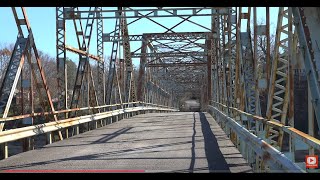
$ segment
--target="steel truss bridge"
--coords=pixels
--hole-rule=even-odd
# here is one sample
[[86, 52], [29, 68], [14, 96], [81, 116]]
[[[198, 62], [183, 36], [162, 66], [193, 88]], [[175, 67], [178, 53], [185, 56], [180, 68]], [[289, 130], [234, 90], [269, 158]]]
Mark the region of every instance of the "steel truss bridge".
[[[35, 148], [35, 139], [40, 136], [44, 137], [47, 146], [70, 141], [74, 137], [80, 137], [82, 132], [100, 132], [99, 128], [117, 127], [114, 124], [138, 123], [141, 118], [149, 119], [150, 123], [167, 115], [171, 117], [171, 121], [161, 120], [168, 123], [180, 122], [182, 129], [185, 124], [174, 116], [191, 119], [189, 125], [196, 124], [197, 115], [179, 111], [181, 100], [188, 93], [200, 101], [201, 109], [199, 117], [202, 124], [205, 112], [208, 120], [213, 117], [216, 129], [221, 128], [226, 139], [232, 143], [251, 170], [255, 172], [318, 172], [318, 169], [306, 169], [303, 156], [319, 154], [320, 146], [318, 130], [320, 126], [320, 90], [319, 86], [320, 54], [318, 49], [320, 22], [319, 9], [315, 7], [280, 7], [274, 37], [270, 36], [270, 21], [269, 7], [265, 8], [264, 24], [257, 24], [257, 8], [253, 7], [207, 7], [185, 8], [148, 7], [142, 8], [120, 7], [116, 8], [94, 7], [87, 8], [69, 7], [56, 7], [56, 61], [58, 89], [58, 99], [55, 105], [37, 48], [25, 7], [12, 9], [18, 33], [12, 54], [4, 75], [0, 91], [0, 137], [1, 155], [4, 160], [0, 161], [1, 170], [17, 157], [10, 157], [10, 142], [21, 142], [22, 151], [29, 151], [19, 155], [22, 159]], [[151, 22], [167, 30], [162, 33], [129, 34], [131, 25], [142, 19]], [[66, 66], [67, 52], [79, 55], [77, 71], [72, 93], [68, 94], [67, 80], [68, 72]], [[296, 116], [297, 106], [296, 91], [303, 76], [307, 81], [303, 89], [306, 93], [305, 101], [307, 112], [307, 117]], [[74, 47], [67, 43], [67, 23], [73, 23], [74, 30], [78, 46]], [[19, 113], [12, 113], [12, 105], [17, 92], [29, 92], [28, 97], [22, 94]], [[174, 31], [174, 28], [185, 22], [189, 22], [194, 26], [201, 27], [203, 31], [193, 32], [191, 27], [183, 32]], [[181, 20], [172, 27], [168, 27], [157, 20], [176, 18]], [[195, 16], [210, 17], [206, 27], [191, 20]], [[140, 59], [138, 73], [134, 74], [133, 58]], [[137, 50], [131, 47], [133, 42], [142, 43]], [[113, 26], [113, 32], [105, 32], [104, 26]], [[27, 68], [31, 72], [29, 77], [22, 77]], [[96, 46], [97, 52], [88, 51], [91, 46]], [[106, 24], [107, 19], [113, 19], [115, 24]], [[106, 43], [112, 44], [110, 49], [103, 48]], [[23, 126], [14, 126], [15, 122], [22, 122]], [[93, 39], [93, 29], [95, 29], [97, 37]], [[307, 127], [306, 131], [300, 130], [299, 126]], [[97, 68], [93, 71], [94, 62]], [[38, 156], [35, 151], [32, 156]], [[270, 41], [274, 41], [273, 48]]]

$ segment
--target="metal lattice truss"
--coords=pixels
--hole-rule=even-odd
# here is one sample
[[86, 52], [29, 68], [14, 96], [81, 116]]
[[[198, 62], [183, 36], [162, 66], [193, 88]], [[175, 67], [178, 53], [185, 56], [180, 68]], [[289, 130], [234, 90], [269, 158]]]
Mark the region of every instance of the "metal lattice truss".
[[[171, 33], [166, 34], [159, 34], [159, 39], [155, 40], [149, 40], [150, 45], [146, 46], [150, 53], [140, 53], [144, 58], [148, 58], [145, 63], [145, 67], [148, 68], [147, 75], [150, 71], [150, 76], [154, 79], [160, 80], [167, 88], [169, 92], [184, 94], [188, 92], [199, 92], [201, 91], [200, 85], [202, 81], [201, 77], [205, 74], [206, 70], [207, 62], [207, 56], [205, 53], [205, 49], [204, 42], [207, 36], [203, 36], [199, 33], [200, 37], [194, 36], [190, 38], [183, 40], [178, 39], [164, 40], [160, 40], [162, 36], [168, 36], [168, 34], [173, 34]], [[154, 36], [149, 34], [145, 38]], [[179, 33], [173, 33], [178, 36], [181, 34]], [[182, 32], [181, 35], [185, 35]], [[198, 94], [200, 93], [193, 93]]]
[[[253, 7], [193, 7], [181, 8], [153, 7], [120, 7], [114, 8], [92, 7], [87, 8], [69, 7], [56, 7], [56, 24], [57, 80], [58, 92], [55, 109], [49, 90], [29, 22], [24, 8], [20, 8], [22, 13], [17, 13], [18, 8], [12, 8], [19, 33], [0, 89], [0, 131], [6, 130], [6, 122], [37, 115], [46, 117], [46, 122], [53, 120], [58, 122], [61, 120], [105, 113], [115, 106], [126, 108], [143, 102], [179, 108], [180, 101], [190, 95], [200, 100], [203, 112], [210, 109], [230, 123], [234, 121], [245, 131], [262, 139], [280, 151], [288, 144], [290, 157], [294, 162], [295, 144], [294, 138], [303, 136], [302, 141], [313, 147], [318, 141], [294, 128], [294, 111], [293, 62], [304, 64], [308, 85], [308, 133], [314, 137], [315, 121], [320, 125], [320, 96], [319, 75], [320, 69], [318, 45], [320, 39], [319, 32], [318, 9], [313, 7], [280, 7], [278, 17], [274, 47], [271, 51], [269, 9], [266, 7], [265, 24], [257, 24], [257, 8]], [[270, 159], [256, 155], [262, 150], [252, 150], [235, 131], [231, 131], [228, 124], [223, 121], [218, 122], [253, 167], [264, 172], [272, 168], [264, 165]], [[77, 73], [72, 87], [68, 87], [67, 53], [74, 53], [78, 55], [77, 64]], [[72, 23], [76, 43], [71, 46], [67, 40], [67, 23]], [[155, 25], [151, 32], [144, 32], [146, 28], [131, 28], [143, 20], [144, 27], [148, 23]], [[192, 17], [207, 17], [206, 26], [196, 21]], [[23, 93], [29, 91], [28, 106], [24, 105], [26, 98]], [[21, 111], [15, 112], [12, 104], [19, 104]], [[21, 98], [20, 103], [12, 103], [20, 92]], [[96, 28], [96, 43], [91, 39]], [[140, 61], [139, 67], [135, 68], [135, 59]], [[112, 27], [111, 32], [106, 32], [105, 27]], [[172, 20], [169, 25], [161, 19]], [[285, 142], [287, 133], [290, 137], [289, 142]], [[91, 51], [92, 46], [96, 46], [96, 52]], [[188, 28], [180, 28], [188, 22]], [[258, 44], [258, 41], [264, 38], [265, 42]], [[59, 129], [60, 140], [64, 138]], [[74, 132], [79, 131], [79, 127], [74, 127]], [[310, 154], [314, 154], [314, 149], [309, 149]], [[11, 113], [20, 116], [9, 117]], [[304, 55], [297, 59], [299, 53]], [[136, 34], [137, 29], [143, 31]], [[258, 46], [266, 42], [264, 47]], [[26, 78], [26, 71], [30, 72]], [[262, 96], [267, 97], [263, 101]]]
[[[26, 59], [31, 71], [31, 76], [30, 80], [36, 85], [36, 90], [38, 94], [40, 101], [41, 107], [43, 112], [48, 111], [55, 111], [53, 105], [51, 97], [48, 88], [39, 56], [34, 40], [32, 30], [27, 17], [26, 12], [24, 8], [12, 8], [18, 30], [17, 40], [14, 47], [7, 70], [5, 74], [4, 79], [1, 86], [0, 93], [0, 113], [3, 119], [7, 117], [12, 104], [12, 100], [20, 77], [22, 80], [22, 72], [24, 68], [25, 61]], [[0, 123], [0, 131], [2, 131], [4, 127], [5, 123]], [[53, 120], [57, 121], [57, 117], [54, 115]], [[34, 58], [31, 58], [31, 55], [34, 55]], [[34, 111], [33, 107], [30, 111]], [[21, 85], [21, 92], [23, 88]]]
[[[285, 8], [287, 9], [281, 7], [279, 10], [278, 24], [276, 38], [274, 59], [272, 63], [270, 84], [269, 89], [268, 103], [267, 110], [267, 117], [274, 121], [279, 122], [282, 124], [286, 124], [286, 119], [288, 110], [289, 98], [289, 75], [290, 51], [288, 50], [292, 48], [292, 13], [291, 8]], [[270, 138], [271, 144], [277, 144], [281, 148], [283, 132], [281, 131], [274, 130], [270, 126], [267, 133], [267, 137]], [[277, 141], [272, 140], [277, 138]]]
[[[289, 126], [294, 127], [294, 89], [293, 85], [294, 75], [294, 67], [293, 62], [303, 63], [307, 72], [308, 84], [310, 89], [309, 98], [314, 98], [310, 103], [309, 120], [310, 134], [313, 134], [314, 129], [312, 116], [313, 112], [319, 118], [317, 110], [319, 97], [318, 93], [319, 81], [317, 70], [320, 66], [317, 60], [316, 42], [318, 38], [316, 27], [319, 28], [319, 24], [315, 19], [318, 10], [311, 8], [296, 8], [280, 7], [277, 24], [274, 49], [270, 49], [269, 9], [266, 10], [266, 24], [257, 24], [257, 9], [252, 7], [245, 8], [239, 7], [231, 10], [229, 15], [223, 15], [213, 18], [217, 24], [212, 25], [215, 29], [215, 33], [219, 38], [212, 51], [217, 51], [216, 60], [212, 63], [213, 101], [219, 104], [224, 104], [225, 108], [218, 108], [230, 117], [234, 117], [239, 123], [258, 136], [264, 139], [273, 146], [281, 151], [288, 145], [291, 154], [290, 158], [294, 159], [295, 146], [296, 140], [290, 137], [289, 142], [285, 142], [285, 135], [284, 126]], [[255, 155], [249, 153], [245, 156], [250, 156], [257, 169], [269, 169], [260, 165], [264, 160], [255, 157]], [[267, 122], [259, 121], [257, 117], [264, 116], [262, 113], [261, 95], [267, 96], [266, 103], [263, 105], [266, 111], [266, 115]], [[258, 43], [258, 39], [262, 40], [265, 36], [267, 45], [260, 47]], [[236, 145], [239, 141], [237, 135], [231, 133], [230, 136], [235, 139]], [[302, 59], [297, 58], [298, 51], [305, 53]], [[243, 115], [240, 111], [253, 115], [251, 116]], [[260, 63], [265, 61], [265, 67]], [[304, 58], [304, 63], [300, 61]], [[233, 111], [236, 107], [238, 111]], [[253, 24], [251, 20], [253, 16]], [[319, 119], [317, 121], [319, 125]]]

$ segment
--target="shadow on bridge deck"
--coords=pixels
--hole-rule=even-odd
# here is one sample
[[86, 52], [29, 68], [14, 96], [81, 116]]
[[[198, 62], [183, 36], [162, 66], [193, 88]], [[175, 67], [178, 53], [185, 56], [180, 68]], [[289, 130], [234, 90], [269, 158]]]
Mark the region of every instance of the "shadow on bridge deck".
[[108, 125], [95, 130], [86, 132], [68, 139], [44, 146], [43, 148], [19, 154], [0, 161], [0, 170], [74, 170], [81, 170], [85, 169], [98, 170], [126, 170], [130, 169], [139, 170], [143, 170], [146, 172], [250, 172], [252, 171], [239, 152], [218, 125], [208, 113], [194, 112], [175, 112], [173, 113], [161, 113], [143, 114]]

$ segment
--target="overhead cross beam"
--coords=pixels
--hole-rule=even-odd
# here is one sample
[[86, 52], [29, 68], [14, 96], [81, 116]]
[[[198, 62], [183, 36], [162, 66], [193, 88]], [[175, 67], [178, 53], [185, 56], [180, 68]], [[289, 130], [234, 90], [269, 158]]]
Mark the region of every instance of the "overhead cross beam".
[[[157, 9], [152, 8], [138, 9], [132, 9], [132, 8], [120, 10], [119, 9], [115, 10], [103, 10], [100, 12], [105, 13], [107, 13], [103, 15], [103, 19], [114, 19], [118, 18], [120, 13], [124, 12], [128, 14], [129, 13], [131, 14], [125, 17], [128, 18], [140, 18], [144, 17], [153, 18], [175, 17], [180, 16], [178, 17], [191, 16], [208, 16], [222, 14], [228, 14], [228, 8], [213, 8], [215, 9], [208, 7], [202, 7], [200, 8], [165, 8], [161, 9], [157, 8]], [[93, 11], [78, 11], [80, 10], [74, 12], [77, 16], [77, 19], [86, 19], [86, 17], [82, 17], [89, 13]], [[152, 11], [152, 13], [147, 14], [149, 15], [144, 15], [139, 12], [149, 12]], [[208, 11], [204, 13], [198, 13], [202, 10], [204, 11]], [[90, 17], [93, 19], [97, 19], [97, 17]], [[109, 15], [110, 13], [114, 15]]]

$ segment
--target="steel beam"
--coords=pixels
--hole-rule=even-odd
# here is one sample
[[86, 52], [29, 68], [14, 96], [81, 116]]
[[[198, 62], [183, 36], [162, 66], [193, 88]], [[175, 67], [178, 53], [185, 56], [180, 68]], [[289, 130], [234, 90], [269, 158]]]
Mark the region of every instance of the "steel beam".
[[65, 47], [61, 46], [59, 46], [59, 49], [64, 49], [71, 52], [78, 54], [82, 56], [88, 56], [88, 57], [101, 63], [103, 60], [104, 62], [103, 58], [89, 53], [87, 52], [76, 48], [68, 45], [63, 46]]
[[[143, 101], [144, 96], [142, 95], [147, 92], [145, 90], [146, 78], [147, 80], [145, 73], [146, 75], [145, 69], [147, 61], [146, 56], [141, 56], [140, 60], [140, 64], [138, 81], [137, 96], [137, 100], [139, 101]], [[145, 36], [142, 41], [142, 46], [141, 53], [144, 54], [147, 52], [147, 47], [146, 45], [148, 40]]]
[[[113, 83], [114, 79], [115, 71], [116, 66], [115, 65], [117, 58], [118, 49], [119, 45], [119, 41], [113, 41], [111, 54], [109, 68], [108, 74], [108, 78], [106, 90], [106, 104], [111, 104], [112, 91], [113, 87]], [[120, 36], [120, 19], [116, 19], [115, 28], [115, 36]]]
[[98, 68], [97, 74], [98, 80], [98, 90], [97, 88], [99, 104], [105, 104], [105, 70], [104, 50], [104, 44], [102, 38], [103, 40], [103, 19], [100, 17], [102, 17], [102, 7], [97, 7], [97, 12], [96, 16], [101, 18], [99, 18], [97, 20], [97, 53], [98, 57], [100, 60], [101, 61], [97, 62]]
[[[70, 108], [78, 107], [80, 98], [81, 91], [84, 87], [83, 80], [84, 82], [85, 76], [83, 75], [87, 74], [87, 87], [86, 85], [87, 93], [87, 106], [93, 106], [98, 105], [98, 102], [96, 101], [97, 97], [90, 97], [90, 95], [94, 95], [96, 93], [90, 93], [90, 89], [94, 91], [96, 90], [91, 88], [90, 87], [90, 82], [88, 82], [93, 80], [90, 77], [90, 69], [89, 58], [87, 55], [83, 55], [79, 54], [79, 63], [77, 71], [76, 79], [73, 91], [71, 103]], [[85, 25], [85, 29], [83, 32], [82, 24], [80, 20], [77, 21], [73, 16], [73, 20], [76, 32], [78, 43], [79, 49], [86, 52], [86, 54], [88, 54], [90, 43], [91, 37], [94, 21], [94, 19], [89, 19], [89, 17], [95, 17], [95, 13], [88, 13], [88, 18]], [[71, 9], [66, 9], [67, 13]], [[73, 8], [72, 10], [76, 9], [78, 8]], [[74, 113], [70, 115], [74, 116]], [[91, 11], [91, 6], [90, 9]], [[97, 9], [96, 7], [95, 10]]]
[[318, 9], [314, 7], [293, 7], [292, 10], [294, 17], [295, 24], [298, 32], [299, 42], [304, 51], [304, 62], [311, 94], [313, 108], [314, 108], [315, 115], [317, 122], [319, 128], [320, 126], [320, 98], [319, 75], [319, 64], [317, 60], [319, 57], [319, 52], [315, 50], [318, 49], [317, 45], [318, 33], [320, 25], [318, 21], [316, 20], [317, 16], [315, 15], [318, 11]]
[[179, 66], [177, 67], [186, 66], [204, 66], [208, 64], [209, 63], [198, 63], [194, 62], [188, 63], [178, 62], [176, 63], [163, 63], [151, 64], [147, 64], [146, 67], [166, 67]]
[[[121, 36], [124, 38], [123, 45], [124, 59], [126, 67], [125, 94], [125, 102], [135, 101], [136, 97], [135, 96], [135, 89], [133, 80], [134, 80], [132, 71], [133, 71], [132, 61], [130, 47], [130, 42], [128, 39], [129, 33], [128, 35], [127, 18], [125, 12], [121, 12], [120, 20]], [[124, 10], [127, 8], [122, 7], [118, 9]]]
[[177, 52], [166, 52], [162, 53], [135, 53], [131, 56], [134, 58], [139, 58], [143, 56], [148, 57], [158, 57], [156, 58], [163, 57], [182, 57], [191, 56], [195, 56], [200, 59], [201, 58], [203, 57], [201, 56], [207, 56], [208, 54], [209, 53], [201, 52], [179, 52], [181, 53]]
[[[270, 82], [268, 98], [268, 102], [267, 111], [266, 115], [268, 119], [279, 122], [282, 124], [286, 125], [286, 121], [289, 101], [289, 65], [292, 60], [290, 54], [293, 52], [289, 52], [292, 48], [292, 17], [291, 8], [280, 7], [279, 12], [275, 46], [274, 59], [272, 65]], [[281, 150], [282, 147], [283, 131], [274, 130], [272, 127], [267, 127], [267, 131], [266, 136], [270, 141], [270, 143], [276, 147]]]
[[65, 86], [66, 82], [65, 83], [66, 76], [65, 72], [66, 66], [66, 50], [65, 46], [66, 40], [65, 36], [66, 30], [64, 14], [64, 7], [56, 7], [56, 50], [57, 60], [56, 58], [57, 64], [57, 74], [59, 103], [58, 104], [58, 110], [67, 108], [67, 87]]
[[[197, 8], [168, 8], [156, 9], [152, 8], [134, 9], [112, 10], [102, 10], [102, 13], [106, 13], [103, 17], [103, 19], [112, 19], [117, 18], [119, 17], [119, 13], [125, 12], [131, 14], [126, 17], [127, 18], [141, 18], [145, 17], [152, 18], [174, 17], [195, 16], [208, 16], [217, 15], [228, 14], [228, 12], [229, 8], [222, 8], [201, 7]], [[75, 15], [77, 19], [88, 19], [82, 15], [86, 15], [92, 11], [69, 11], [71, 12], [67, 12], [67, 19], [70, 19]], [[144, 12], [147, 11], [153, 11], [153, 13], [147, 15], [139, 14], [139, 12]], [[211, 12], [200, 13], [200, 11], [209, 11]], [[90, 17], [91, 19], [93, 18], [97, 19], [97, 17]], [[112, 14], [114, 15], [110, 15], [110, 13]]]
[[142, 35], [129, 35], [126, 37], [118, 37], [112, 36], [108, 33], [109, 34], [103, 34], [103, 41], [106, 42], [113, 42], [114, 40], [121, 41], [121, 42], [125, 40], [134, 41], [142, 41], [144, 35], [146, 37], [151, 41], [158, 40], [178, 40], [197, 39], [202, 39], [211, 38], [209, 37], [217, 38], [216, 34], [208, 32], [178, 32], [176, 33], [145, 33]]

